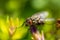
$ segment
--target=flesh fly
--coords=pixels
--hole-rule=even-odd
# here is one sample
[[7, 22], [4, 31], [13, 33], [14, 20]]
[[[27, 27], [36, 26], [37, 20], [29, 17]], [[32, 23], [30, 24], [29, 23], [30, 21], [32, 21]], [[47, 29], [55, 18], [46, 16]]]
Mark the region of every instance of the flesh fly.
[[27, 20], [23, 23], [22, 27], [25, 23], [25, 25], [30, 27], [30, 30], [34, 38], [34, 40], [44, 40], [44, 35], [42, 31], [42, 36], [39, 35], [41, 35], [37, 29], [36, 25], [44, 25], [45, 24], [44, 21], [53, 21], [55, 19], [47, 18], [48, 14], [48, 12], [46, 11], [42, 11], [44, 12], [39, 12], [26, 19]]

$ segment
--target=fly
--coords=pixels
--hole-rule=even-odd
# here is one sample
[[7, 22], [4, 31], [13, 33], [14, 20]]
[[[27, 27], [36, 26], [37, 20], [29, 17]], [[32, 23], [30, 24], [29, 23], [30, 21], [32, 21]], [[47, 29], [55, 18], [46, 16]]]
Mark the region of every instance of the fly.
[[[44, 35], [40, 36], [40, 34], [38, 30], [37, 29], [36, 25], [44, 25], [46, 23], [43, 21], [51, 21], [55, 20], [51, 18], [47, 18], [48, 14], [48, 12], [46, 11], [42, 11], [44, 12], [39, 12], [26, 19], [26, 21], [22, 24], [24, 25], [25, 23], [26, 26], [30, 26], [30, 30], [34, 38], [34, 40], [44, 40]], [[43, 34], [43, 33], [42, 32], [42, 34]]]

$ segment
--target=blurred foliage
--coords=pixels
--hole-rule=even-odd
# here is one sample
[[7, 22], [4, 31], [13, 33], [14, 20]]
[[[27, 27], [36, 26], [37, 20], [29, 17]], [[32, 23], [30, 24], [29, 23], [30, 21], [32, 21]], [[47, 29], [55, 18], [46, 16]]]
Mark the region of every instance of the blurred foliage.
[[[49, 13], [48, 17], [46, 18], [57, 18], [55, 19], [60, 18], [60, 0], [0, 0], [0, 39], [3, 40], [11, 40], [9, 39], [14, 40], [18, 40], [16, 39], [23, 40], [33, 40], [31, 38], [32, 36], [29, 30], [29, 27], [25, 27], [24, 24], [22, 28], [21, 26], [24, 22], [26, 19], [27, 18], [34, 14], [34, 13], [44, 11], [48, 11]], [[48, 40], [55, 40], [55, 36], [58, 35], [56, 36], [60, 35], [60, 30], [56, 30], [56, 27], [54, 23], [56, 22], [54, 22], [48, 21], [50, 22], [45, 22], [45, 24], [40, 26], [38, 26], [38, 30], [40, 31], [43, 30], [45, 34], [45, 39]], [[12, 36], [9, 35], [9, 26], [10, 28], [9, 18], [12, 18], [12, 22], [13, 26], [17, 27], [15, 34]], [[52, 33], [57, 32], [55, 34], [51, 34], [50, 32], [54, 32]], [[59, 38], [60, 40], [60, 37]]]

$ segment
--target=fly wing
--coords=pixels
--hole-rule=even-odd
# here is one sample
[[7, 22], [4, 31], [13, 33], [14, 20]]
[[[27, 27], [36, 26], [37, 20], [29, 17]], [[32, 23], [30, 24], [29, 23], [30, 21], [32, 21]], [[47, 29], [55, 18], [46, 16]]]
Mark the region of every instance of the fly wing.
[[48, 12], [41, 12], [40, 16], [40, 20], [43, 21], [55, 21], [55, 19], [53, 18], [47, 18], [48, 16]]
[[31, 16], [32, 19], [39, 18], [42, 20], [43, 20], [48, 16], [48, 12], [46, 11], [42, 11], [44, 12], [39, 12]]
[[41, 12], [40, 17], [40, 21], [44, 21], [47, 17], [48, 16], [48, 12], [44, 11], [46, 12]]
[[45, 21], [55, 21], [55, 19], [53, 18], [46, 18]]
[[41, 19], [45, 19], [48, 15], [48, 12], [45, 11], [40, 13], [40, 17]]

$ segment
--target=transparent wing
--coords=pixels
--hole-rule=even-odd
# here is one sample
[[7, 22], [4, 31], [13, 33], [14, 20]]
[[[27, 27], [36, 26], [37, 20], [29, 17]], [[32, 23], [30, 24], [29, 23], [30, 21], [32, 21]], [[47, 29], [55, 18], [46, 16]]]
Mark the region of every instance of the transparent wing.
[[55, 21], [55, 19], [53, 18], [46, 18], [45, 21]]
[[44, 12], [39, 12], [33, 15], [32, 18], [40, 18], [40, 21], [55, 21], [55, 19], [53, 18], [47, 18], [49, 13], [46, 11], [42, 11]]
[[48, 15], [48, 12], [45, 11], [40, 13], [40, 17], [41, 19], [45, 19]]
[[48, 12], [46, 11], [42, 11], [44, 12], [39, 12], [31, 16], [32, 19], [39, 18], [42, 20], [43, 20], [48, 16]]

